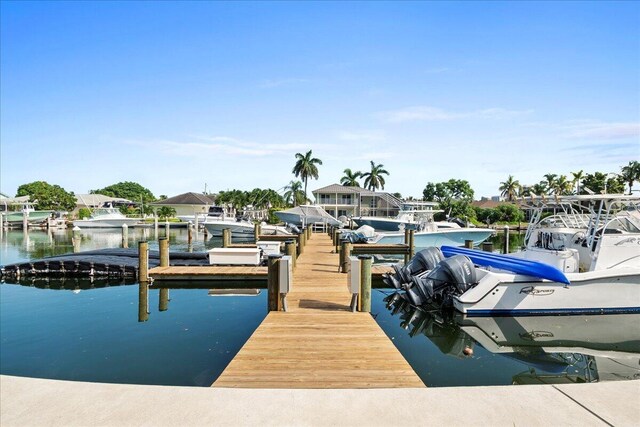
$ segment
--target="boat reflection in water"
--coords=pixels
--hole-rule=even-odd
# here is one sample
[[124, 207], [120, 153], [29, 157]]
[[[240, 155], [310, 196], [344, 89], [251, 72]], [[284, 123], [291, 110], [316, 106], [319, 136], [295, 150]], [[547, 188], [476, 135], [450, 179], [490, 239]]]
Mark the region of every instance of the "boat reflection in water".
[[394, 293], [385, 298], [387, 308], [401, 319], [400, 326], [407, 330], [410, 337], [426, 336], [442, 353], [459, 358], [471, 357], [474, 347], [480, 346], [491, 353], [521, 362], [529, 366], [526, 371], [515, 374], [512, 378], [513, 384], [537, 384], [574, 383], [640, 379], [640, 314], [569, 316], [497, 317], [468, 317], [453, 311], [429, 311], [411, 306], [400, 294]]

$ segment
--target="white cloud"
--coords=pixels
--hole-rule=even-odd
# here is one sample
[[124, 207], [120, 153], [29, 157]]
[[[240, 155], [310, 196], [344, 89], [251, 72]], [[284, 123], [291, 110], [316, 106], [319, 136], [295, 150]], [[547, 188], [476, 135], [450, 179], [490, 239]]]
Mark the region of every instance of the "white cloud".
[[620, 139], [625, 138], [640, 137], [640, 123], [636, 122], [611, 122], [611, 123], [591, 121], [578, 121], [565, 126], [565, 132], [563, 136], [570, 139], [588, 139], [597, 140]]
[[430, 106], [416, 106], [385, 112], [379, 114], [382, 120], [391, 123], [399, 123], [415, 121], [447, 121], [463, 119], [503, 119], [532, 113], [534, 110], [510, 110], [496, 107], [478, 110], [463, 112], [453, 112]]

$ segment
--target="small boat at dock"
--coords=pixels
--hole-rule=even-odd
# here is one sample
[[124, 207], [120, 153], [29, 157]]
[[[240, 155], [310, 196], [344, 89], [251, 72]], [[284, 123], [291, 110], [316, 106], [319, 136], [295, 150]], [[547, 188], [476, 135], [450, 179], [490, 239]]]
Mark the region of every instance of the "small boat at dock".
[[142, 218], [130, 218], [125, 216], [116, 208], [115, 208], [110, 204], [105, 204], [104, 206], [96, 209], [92, 212], [89, 218], [73, 221], [73, 226], [81, 228], [120, 228], [124, 225], [131, 227], [142, 221]]

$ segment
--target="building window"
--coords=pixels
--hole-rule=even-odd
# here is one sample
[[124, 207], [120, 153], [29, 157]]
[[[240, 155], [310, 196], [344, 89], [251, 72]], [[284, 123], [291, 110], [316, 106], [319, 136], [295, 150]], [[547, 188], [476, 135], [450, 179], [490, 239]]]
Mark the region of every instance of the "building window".
[[320, 204], [329, 204], [330, 202], [330, 195], [328, 194], [320, 194]]
[[338, 217], [343, 216], [347, 216], [347, 211], [345, 210], [338, 210]]
[[348, 195], [341, 195], [341, 203], [339, 204], [347, 205], [351, 205], [352, 203], [352, 195], [350, 194], [346, 194]]

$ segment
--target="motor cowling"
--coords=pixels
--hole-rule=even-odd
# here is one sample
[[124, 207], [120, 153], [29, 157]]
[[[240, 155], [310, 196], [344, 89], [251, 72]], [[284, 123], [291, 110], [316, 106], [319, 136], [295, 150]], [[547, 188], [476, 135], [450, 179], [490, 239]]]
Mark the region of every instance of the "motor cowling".
[[443, 260], [425, 276], [421, 277], [415, 275], [412, 279], [412, 285], [407, 290], [407, 297], [412, 304], [417, 305], [429, 304], [442, 305], [450, 305], [452, 296], [462, 294], [478, 281], [477, 279], [475, 267], [469, 258], [463, 255], [457, 255]]

